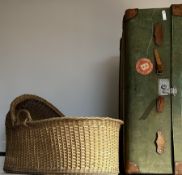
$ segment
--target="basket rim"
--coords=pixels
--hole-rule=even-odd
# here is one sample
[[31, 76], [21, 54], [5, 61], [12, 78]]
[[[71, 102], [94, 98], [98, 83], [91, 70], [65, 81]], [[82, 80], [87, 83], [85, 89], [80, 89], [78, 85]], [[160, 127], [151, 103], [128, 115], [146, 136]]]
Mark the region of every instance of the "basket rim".
[[37, 124], [49, 122], [60, 121], [70, 121], [68, 120], [75, 121], [91, 121], [95, 120], [106, 121], [111, 121], [116, 122], [122, 125], [124, 124], [124, 120], [123, 122], [122, 120], [109, 117], [105, 116], [106, 117], [96, 116], [66, 116], [62, 117], [55, 117], [46, 119], [38, 120], [27, 121], [27, 124]]
[[53, 116], [46, 118], [46, 116], [42, 116], [43, 119], [37, 120], [26, 121], [26, 124], [34, 125], [42, 123], [50, 122], [61, 121], [69, 121], [67, 120], [76, 121], [89, 121], [94, 120], [107, 121], [111, 121], [120, 123], [121, 125], [125, 123], [120, 119], [115, 118], [108, 116], [92, 116], [94, 115], [88, 116], [83, 116], [85, 115], [79, 116], [75, 115], [68, 116], [68, 115], [66, 116], [53, 105], [49, 102], [43, 98], [39, 96], [30, 94], [24, 94], [17, 97], [11, 102], [10, 107], [10, 111], [9, 111], [11, 116], [12, 126], [14, 126], [14, 123], [16, 119], [15, 113], [15, 109], [18, 104], [26, 100], [30, 100], [31, 99], [39, 101], [44, 103], [51, 108], [58, 114], [60, 115], [59, 117]]

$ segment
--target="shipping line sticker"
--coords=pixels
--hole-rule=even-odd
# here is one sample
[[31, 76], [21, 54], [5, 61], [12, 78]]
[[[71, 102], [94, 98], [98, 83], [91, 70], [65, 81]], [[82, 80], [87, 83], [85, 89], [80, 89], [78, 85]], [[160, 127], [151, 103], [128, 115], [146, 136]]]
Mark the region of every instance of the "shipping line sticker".
[[143, 75], [147, 75], [151, 73], [153, 69], [153, 65], [150, 59], [146, 58], [141, 58], [137, 61], [136, 66], [136, 70], [139, 74]]

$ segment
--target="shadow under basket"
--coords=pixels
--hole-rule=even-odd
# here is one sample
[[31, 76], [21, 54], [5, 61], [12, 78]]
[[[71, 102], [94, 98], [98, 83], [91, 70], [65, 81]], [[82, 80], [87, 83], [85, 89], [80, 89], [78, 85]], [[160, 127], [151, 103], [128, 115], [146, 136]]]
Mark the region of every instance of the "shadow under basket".
[[23, 95], [18, 97], [11, 103], [10, 110], [6, 118], [6, 154], [4, 166], [4, 170], [7, 172], [17, 173], [56, 174], [102, 174], [115, 175], [119, 173], [119, 131], [123, 122], [120, 120], [107, 117], [65, 117], [60, 111], [47, 101], [37, 96], [31, 95]]

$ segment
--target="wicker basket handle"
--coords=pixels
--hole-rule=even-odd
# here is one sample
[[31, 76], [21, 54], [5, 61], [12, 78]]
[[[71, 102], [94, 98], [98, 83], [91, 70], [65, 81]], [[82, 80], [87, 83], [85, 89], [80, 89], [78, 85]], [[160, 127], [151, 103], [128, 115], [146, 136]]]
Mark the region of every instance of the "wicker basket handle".
[[[15, 126], [17, 122], [17, 116], [17, 112], [22, 110], [22, 108], [24, 112], [19, 112], [19, 114], [18, 115], [23, 114], [28, 117], [23, 117], [26, 118], [27, 118], [25, 122], [30, 121], [30, 117], [31, 118], [28, 111], [25, 112], [25, 108], [27, 109], [31, 109], [34, 111], [41, 110], [39, 109], [44, 110], [45, 110], [46, 114], [48, 111], [49, 115], [50, 116], [45, 118], [61, 117], [64, 117], [64, 114], [60, 111], [54, 106], [51, 103], [44, 99], [38, 96], [29, 94], [26, 94], [19, 96], [14, 99], [11, 103], [10, 108], [10, 117], [6, 119], [10, 120], [9, 121], [9, 124], [11, 121], [11, 126]], [[42, 111], [41, 114], [43, 116], [45, 116], [47, 115], [43, 112], [45, 111]], [[42, 119], [44, 118], [42, 117], [41, 118], [37, 118], [37, 120]], [[35, 117], [37, 117], [36, 115]], [[25, 114], [26, 113], [28, 114]], [[40, 116], [40, 113], [39, 114]], [[33, 117], [33, 114], [32, 115]]]
[[25, 109], [22, 109], [17, 112], [17, 116], [15, 125], [17, 126], [24, 125], [22, 126], [27, 126], [27, 122], [32, 121], [32, 119], [29, 111]]

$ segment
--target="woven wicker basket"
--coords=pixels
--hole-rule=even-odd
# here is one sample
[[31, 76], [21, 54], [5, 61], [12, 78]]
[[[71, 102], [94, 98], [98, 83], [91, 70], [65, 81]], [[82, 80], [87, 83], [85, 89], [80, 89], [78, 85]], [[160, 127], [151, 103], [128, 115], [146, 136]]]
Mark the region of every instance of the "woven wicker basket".
[[12, 103], [6, 119], [6, 135], [7, 139], [5, 165], [4, 166], [4, 170], [8, 172], [27, 173], [59, 174], [101, 174], [118, 174], [119, 172], [118, 148], [119, 140], [119, 131], [122, 121], [105, 117], [63, 117], [64, 115], [52, 105], [45, 100], [39, 97], [30, 95], [24, 95], [15, 99]]

